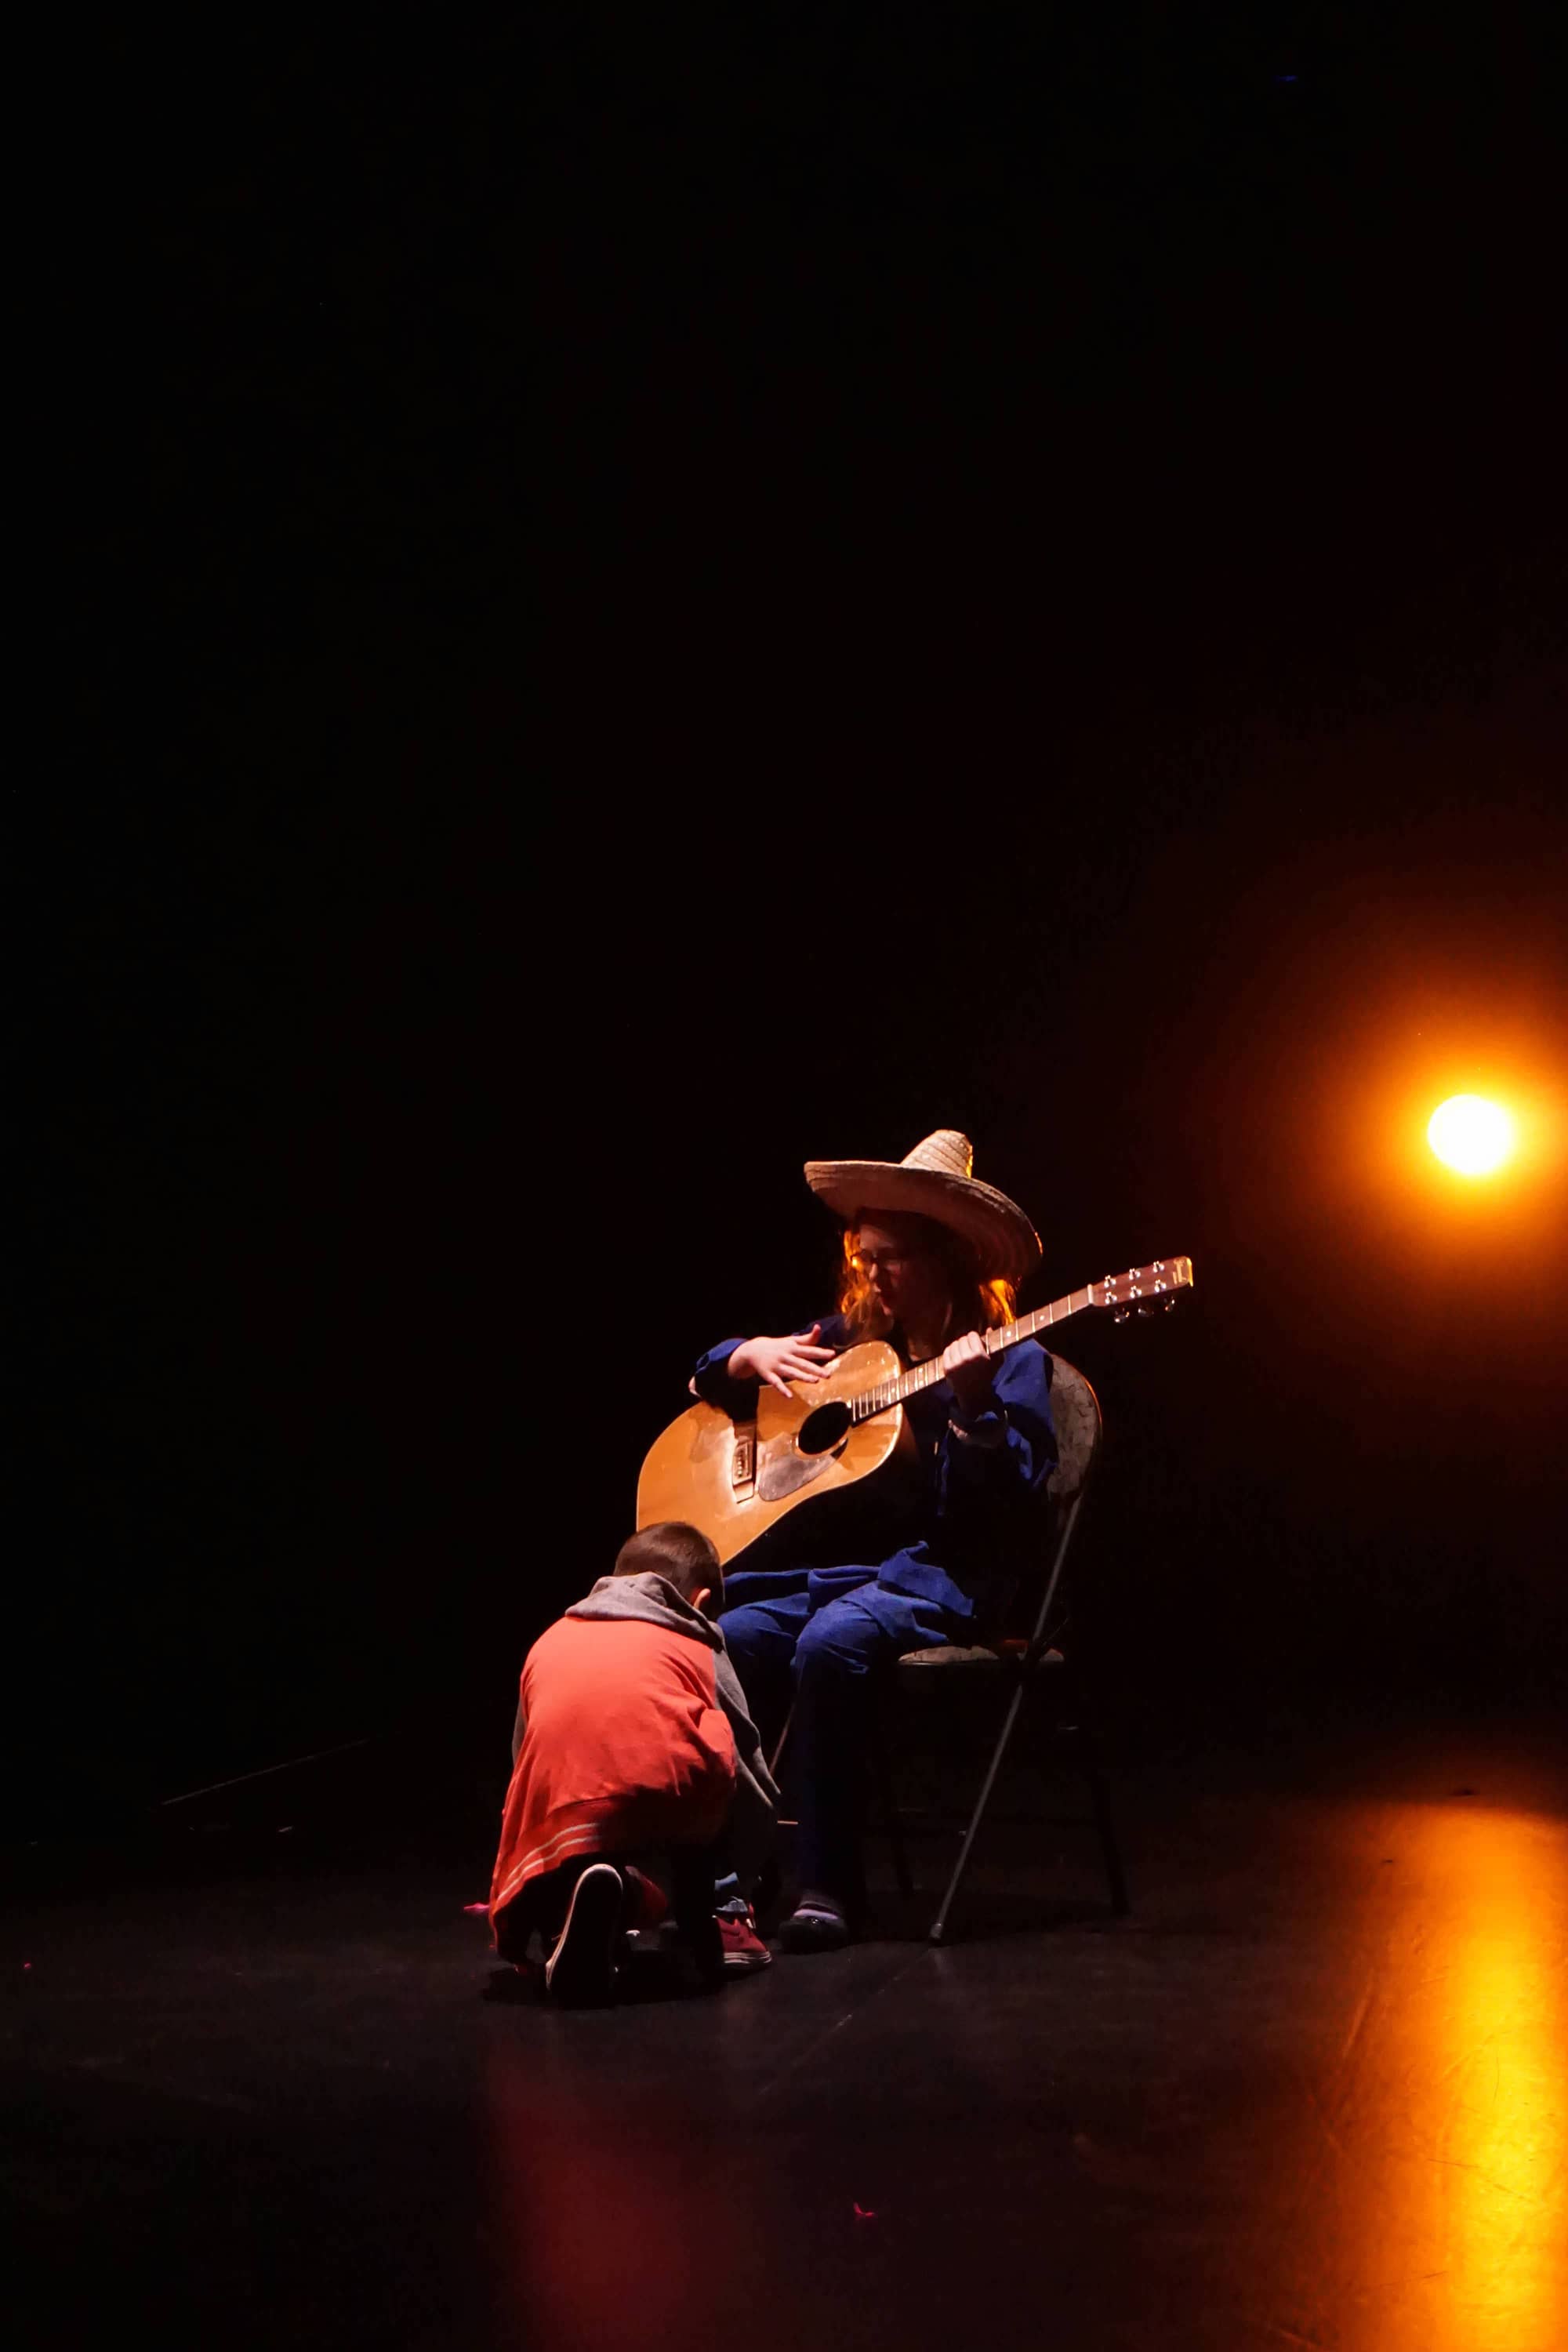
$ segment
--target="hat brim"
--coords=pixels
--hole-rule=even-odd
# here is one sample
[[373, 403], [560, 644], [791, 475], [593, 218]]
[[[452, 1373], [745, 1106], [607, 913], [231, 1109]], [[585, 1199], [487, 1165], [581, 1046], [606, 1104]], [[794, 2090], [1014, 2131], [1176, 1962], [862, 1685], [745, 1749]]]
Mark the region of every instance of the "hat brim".
[[982, 1276], [1002, 1276], [1016, 1286], [1036, 1266], [1042, 1254], [1038, 1237], [1025, 1213], [1006, 1195], [975, 1179], [891, 1162], [848, 1160], [805, 1163], [805, 1174], [809, 1187], [846, 1223], [860, 1213], [879, 1211], [929, 1216], [961, 1234], [978, 1253]]

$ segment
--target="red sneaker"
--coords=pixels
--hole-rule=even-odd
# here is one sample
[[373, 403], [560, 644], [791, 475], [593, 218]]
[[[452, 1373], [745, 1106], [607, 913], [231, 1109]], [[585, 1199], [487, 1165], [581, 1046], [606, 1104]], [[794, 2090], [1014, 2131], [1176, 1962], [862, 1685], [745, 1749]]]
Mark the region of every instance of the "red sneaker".
[[622, 1874], [626, 1886], [626, 1903], [623, 1924], [629, 1931], [655, 1931], [668, 1914], [669, 1904], [662, 1887], [641, 1869], [630, 1864], [623, 1864]]
[[716, 1917], [722, 1950], [722, 1966], [725, 1975], [756, 1971], [772, 1964], [773, 1955], [758, 1933], [753, 1911], [748, 1906], [743, 1913], [719, 1913]]

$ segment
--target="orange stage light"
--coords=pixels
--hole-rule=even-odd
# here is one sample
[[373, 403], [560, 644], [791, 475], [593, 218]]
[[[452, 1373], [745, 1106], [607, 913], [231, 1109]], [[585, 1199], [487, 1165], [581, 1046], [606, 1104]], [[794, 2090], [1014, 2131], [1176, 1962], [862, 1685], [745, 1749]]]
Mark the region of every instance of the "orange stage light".
[[1508, 1112], [1500, 1106], [1474, 1095], [1463, 1094], [1449, 1097], [1434, 1111], [1426, 1128], [1427, 1141], [1437, 1158], [1458, 1173], [1469, 1176], [1490, 1175], [1510, 1157], [1516, 1142], [1515, 1123]]

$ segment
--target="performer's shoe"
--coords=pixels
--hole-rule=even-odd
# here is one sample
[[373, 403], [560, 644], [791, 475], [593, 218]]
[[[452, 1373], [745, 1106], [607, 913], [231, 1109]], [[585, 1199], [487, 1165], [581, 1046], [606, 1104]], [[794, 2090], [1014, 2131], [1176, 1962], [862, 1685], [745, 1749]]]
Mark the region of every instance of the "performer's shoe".
[[837, 1898], [818, 1888], [803, 1888], [795, 1910], [781, 1925], [779, 1931], [780, 1943], [787, 1952], [801, 1954], [841, 1948], [853, 1941], [853, 1931], [847, 1916]]
[[562, 1931], [544, 1964], [545, 1992], [564, 2006], [604, 2006], [614, 1999], [616, 1964], [620, 1949], [625, 1890], [621, 1874], [612, 1864], [600, 1862], [585, 1867], [574, 1887]]
[[772, 1965], [773, 1955], [758, 1932], [754, 1912], [749, 1904], [735, 1911], [721, 1910], [715, 1917], [722, 1951], [722, 1971], [726, 1975], [753, 1972]]

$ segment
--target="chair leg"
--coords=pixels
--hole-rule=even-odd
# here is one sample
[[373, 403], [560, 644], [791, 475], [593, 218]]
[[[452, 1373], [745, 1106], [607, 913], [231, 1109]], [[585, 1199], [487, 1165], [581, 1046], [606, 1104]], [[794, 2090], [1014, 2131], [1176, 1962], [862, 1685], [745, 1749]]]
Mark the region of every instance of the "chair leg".
[[1126, 1916], [1131, 1908], [1123, 1865], [1098, 1751], [1080, 1697], [1076, 1735], [1079, 1763], [1088, 1785], [1100, 1843], [1111, 1908], [1115, 1916]]
[[894, 1794], [884, 1733], [881, 1725], [873, 1715], [868, 1732], [870, 1758], [885, 1832], [889, 1843], [899, 1893], [908, 1899], [917, 1891], [910, 1868], [900, 1817]]
[[969, 1860], [970, 1854], [1021, 1708], [1025, 1687], [1021, 1679], [1015, 1687], [985, 1777], [963, 1838], [961, 1850], [938, 1911], [927, 1936], [931, 1943], [941, 1943], [944, 1938], [948, 1917]]
[[793, 1724], [795, 1704], [792, 1700], [769, 1761], [769, 1773], [777, 1783], [781, 1762], [786, 1747]]

